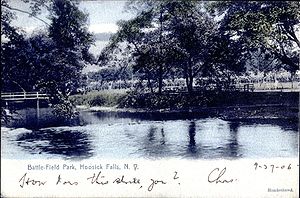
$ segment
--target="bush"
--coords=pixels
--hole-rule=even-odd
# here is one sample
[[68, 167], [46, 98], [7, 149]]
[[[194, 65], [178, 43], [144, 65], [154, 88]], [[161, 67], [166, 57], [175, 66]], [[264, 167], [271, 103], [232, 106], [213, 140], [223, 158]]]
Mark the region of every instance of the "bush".
[[206, 106], [209, 100], [202, 94], [197, 95], [179, 94], [167, 94], [167, 93], [159, 95], [160, 94], [143, 93], [145, 94], [133, 92], [131, 93], [130, 93], [124, 97], [119, 101], [119, 107], [126, 108], [138, 108], [159, 109], [164, 109], [168, 108], [173, 109], [187, 108], [192, 107]]
[[87, 101], [88, 105], [91, 106], [101, 106], [105, 104], [105, 99], [104, 97], [100, 95], [95, 95], [97, 96], [92, 97], [88, 100]]
[[126, 95], [126, 93], [110, 91], [100, 91], [98, 92], [90, 92], [86, 94], [82, 95], [74, 95], [70, 97], [74, 104], [77, 105], [96, 106], [114, 106], [118, 105], [120, 99]]
[[75, 118], [78, 114], [78, 112], [76, 110], [74, 105], [71, 101], [67, 100], [61, 100], [60, 103], [55, 104], [54, 103], [52, 107], [53, 109], [53, 113], [56, 117], [64, 119], [70, 119]]
[[100, 92], [91, 92], [84, 95], [73, 95], [71, 98], [75, 105], [100, 106], [117, 106], [121, 108], [141, 108], [153, 110], [156, 109], [176, 109], [200, 107], [221, 107], [245, 105], [274, 104], [285, 104], [298, 106], [297, 102], [299, 98], [298, 93], [272, 93], [238, 92], [218, 92], [212, 91], [198, 92], [192, 95], [186, 93], [176, 94], [168, 93], [158, 94], [137, 92], [124, 93], [109, 91], [102, 91]]

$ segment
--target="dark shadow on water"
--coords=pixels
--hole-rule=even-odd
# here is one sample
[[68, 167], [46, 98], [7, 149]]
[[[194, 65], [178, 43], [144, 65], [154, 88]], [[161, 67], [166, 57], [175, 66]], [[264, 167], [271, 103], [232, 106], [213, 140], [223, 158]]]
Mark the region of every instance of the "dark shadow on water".
[[149, 130], [149, 132], [147, 136], [148, 136], [148, 141], [151, 142], [155, 141], [155, 134], [157, 130], [157, 128], [151, 127]]
[[145, 156], [152, 159], [165, 157], [169, 155], [171, 151], [170, 150], [168, 142], [166, 140], [165, 133], [163, 127], [164, 126], [158, 127], [154, 126], [150, 126], [145, 135], [145, 136], [140, 137], [142, 138], [136, 142], [136, 147], [137, 145], [139, 152], [140, 150], [144, 157]]
[[54, 154], [63, 156], [64, 158], [73, 159], [79, 159], [88, 158], [93, 155], [93, 150], [90, 139], [89, 135], [84, 132], [78, 131], [58, 130], [46, 129], [44, 130], [40, 130], [22, 134], [19, 135], [16, 140], [18, 145], [27, 151], [33, 154]]
[[[201, 125], [197, 126], [195, 122], [196, 121], [190, 121], [188, 128], [188, 144], [186, 145], [184, 155], [189, 158], [219, 158], [236, 159], [242, 157], [241, 145], [239, 144], [238, 139], [238, 130], [240, 126], [240, 122], [228, 122], [229, 130], [224, 133], [229, 133], [229, 138], [223, 140], [224, 144], [221, 144], [216, 147], [216, 146], [204, 144], [200, 144], [202, 140], [200, 138], [197, 142], [196, 135], [197, 133], [201, 133], [202, 132]], [[200, 137], [202, 136], [197, 136]]]
[[33, 130], [37, 130], [43, 128], [56, 127], [61, 126], [65, 126], [78, 125], [78, 121], [76, 120], [79, 118], [72, 119], [68, 119], [68, 120], [63, 118], [54, 116], [54, 115], [51, 108], [41, 108], [39, 111], [39, 118], [37, 115], [37, 109], [35, 108], [26, 108], [24, 109], [20, 109], [14, 112], [13, 117], [13, 119], [7, 123], [5, 123], [5, 126], [15, 128], [25, 128]]
[[189, 126], [189, 132], [188, 130], [189, 138], [189, 143], [187, 147], [188, 149], [188, 153], [195, 154], [197, 153], [197, 149], [195, 137], [196, 133], [196, 125], [194, 121], [191, 121], [190, 125]]
[[224, 157], [235, 158], [241, 157], [240, 150], [240, 146], [238, 142], [238, 130], [240, 126], [240, 123], [238, 122], [229, 122], [228, 125], [229, 123], [230, 132], [229, 130], [230, 137], [227, 144], [226, 145], [224, 151]]
[[275, 118], [273, 119], [238, 119], [230, 121], [232, 122], [239, 122], [241, 126], [244, 125], [255, 125], [260, 124], [265, 125], [265, 124], [278, 126], [284, 131], [300, 132], [299, 131], [299, 120], [291, 119]]
[[129, 118], [135, 120], [151, 120], [155, 121], [172, 120], [182, 120], [198, 118], [206, 118], [209, 116], [207, 115], [202, 113], [190, 112], [92, 112], [93, 114], [101, 119], [102, 119], [106, 117], [123, 118]]
[[[134, 121], [148, 120], [153, 121], [178, 120], [190, 120], [206, 118], [211, 117], [209, 114], [193, 112], [182, 112], [178, 113], [172, 112], [84, 112], [78, 119], [72, 122], [75, 125], [84, 125], [91, 124], [91, 120], [83, 118], [86, 117], [93, 117], [93, 122], [97, 122], [107, 120], [105, 121], [120, 119], [130, 119]], [[299, 120], [291, 119], [280, 118], [268, 119], [264, 119], [238, 119], [228, 120], [229, 122], [236, 123], [241, 123], [238, 125], [250, 124], [248, 125], [259, 124], [267, 124], [276, 125], [280, 126], [283, 130], [290, 130], [295, 132], [299, 132]]]
[[160, 142], [162, 146], [163, 145], [166, 143], [165, 138], [165, 133], [163, 127], [161, 130], [161, 137], [162, 137]]
[[[32, 116], [35, 113], [30, 111], [24, 114], [25, 120], [25, 127], [20, 123], [14, 127], [22, 127], [34, 130], [29, 133], [24, 133], [19, 135], [16, 140], [19, 146], [28, 152], [37, 155], [49, 154], [62, 156], [70, 159], [83, 159], [93, 156], [94, 149], [92, 144], [95, 140], [90, 134], [80, 130], [75, 129], [70, 130], [58, 128], [48, 129], [39, 129], [53, 124], [55, 126], [73, 126], [95, 124], [95, 125], [122, 123], [122, 124], [141, 123], [150, 128], [142, 128], [140, 132], [138, 127], [133, 129], [134, 133], [127, 132], [126, 134], [136, 150], [135, 153], [143, 157], [157, 158], [177, 156], [192, 158], [227, 158], [234, 159], [242, 157], [245, 148], [239, 140], [239, 128], [245, 125], [271, 125], [278, 126], [283, 129], [283, 133], [290, 133], [293, 135], [298, 132], [298, 121], [285, 119], [260, 119], [232, 120], [221, 123], [227, 123], [219, 126], [226, 138], [217, 144], [211, 143], [205, 139], [210, 137], [205, 128], [202, 129], [202, 122], [198, 122], [198, 118], [196, 114], [174, 113], [120, 113], [114, 112], [110, 113], [102, 112], [82, 112], [78, 118], [67, 122], [53, 122], [50, 118], [46, 117], [47, 112], [43, 111], [44, 121], [39, 123], [38, 127], [32, 127]], [[164, 122], [147, 122], [154, 120], [179, 120], [182, 119], [187, 120], [187, 124], [183, 131], [173, 131], [179, 134], [180, 139], [172, 138], [171, 132], [164, 126]], [[294, 145], [299, 146], [296, 137]], [[118, 139], [115, 140], [117, 148]], [[135, 133], [139, 134], [136, 137]]]
[[[79, 116], [73, 119], [69, 120], [65, 120], [54, 116], [50, 108], [41, 108], [40, 117], [37, 121], [36, 114], [36, 109], [32, 109], [28, 108], [19, 111], [16, 119], [4, 125], [8, 127], [19, 128], [24, 128], [36, 130], [41, 128], [45, 128], [63, 126], [83, 126], [91, 124], [108, 123], [113, 123], [119, 120], [124, 119], [135, 121], [145, 121], [150, 120], [150, 121], [179, 120], [189, 120], [205, 118], [212, 117], [208, 113], [186, 112], [121, 112], [81, 112]], [[297, 132], [299, 131], [299, 120], [291, 119], [283, 119], [279, 118], [277, 119], [245, 119], [227, 120], [230, 122], [240, 122], [242, 126], [245, 124], [249, 125], [256, 124], [267, 124], [276, 125], [280, 126], [283, 130], [287, 130]]]

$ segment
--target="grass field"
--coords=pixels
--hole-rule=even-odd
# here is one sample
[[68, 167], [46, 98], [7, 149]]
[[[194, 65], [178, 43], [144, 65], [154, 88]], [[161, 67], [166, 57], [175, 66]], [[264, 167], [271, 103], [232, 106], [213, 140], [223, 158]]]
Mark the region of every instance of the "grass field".
[[71, 96], [71, 100], [75, 103], [73, 104], [77, 105], [94, 106], [108, 106], [110, 107], [118, 105], [119, 100], [126, 95], [126, 90], [114, 89], [112, 90], [105, 90], [89, 92], [85, 94], [79, 94]]

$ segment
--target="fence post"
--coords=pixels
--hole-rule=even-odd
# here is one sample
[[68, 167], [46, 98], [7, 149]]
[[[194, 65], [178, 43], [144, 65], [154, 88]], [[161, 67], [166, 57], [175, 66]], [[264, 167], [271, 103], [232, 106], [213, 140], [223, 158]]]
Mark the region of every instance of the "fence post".
[[38, 122], [40, 118], [40, 103], [38, 97], [36, 100], [36, 115]]
[[39, 102], [38, 91], [37, 94], [37, 121], [39, 122], [40, 113], [39, 110]]

